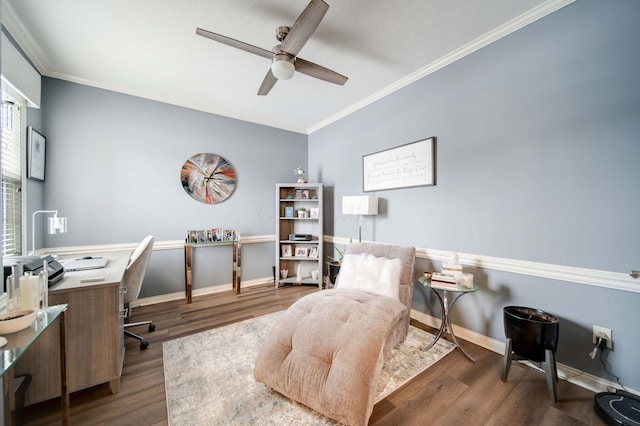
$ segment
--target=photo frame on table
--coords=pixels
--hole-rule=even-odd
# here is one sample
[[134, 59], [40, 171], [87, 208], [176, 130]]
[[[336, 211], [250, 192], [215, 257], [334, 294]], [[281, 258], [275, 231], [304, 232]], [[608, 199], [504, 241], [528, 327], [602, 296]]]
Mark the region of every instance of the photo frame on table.
[[45, 181], [46, 138], [32, 127], [28, 127], [28, 169], [27, 178], [40, 181]]
[[295, 256], [298, 257], [307, 257], [308, 255], [309, 249], [306, 247], [296, 247], [295, 252]]
[[318, 247], [316, 246], [312, 246], [309, 253], [309, 257], [313, 258], [317, 258], [318, 256]]
[[310, 193], [308, 189], [295, 189], [294, 195], [295, 193], [295, 199], [309, 199], [309, 197]]
[[291, 257], [292, 255], [292, 246], [290, 245], [282, 245], [281, 247], [282, 253], [282, 257]]
[[363, 156], [362, 170], [363, 174], [363, 191], [365, 192], [436, 185], [436, 137], [425, 139]]

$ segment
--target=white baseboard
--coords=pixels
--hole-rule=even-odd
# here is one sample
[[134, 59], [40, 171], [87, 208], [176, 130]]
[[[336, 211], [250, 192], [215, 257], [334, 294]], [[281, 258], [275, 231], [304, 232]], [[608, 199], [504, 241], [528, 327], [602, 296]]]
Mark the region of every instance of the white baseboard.
[[[576, 369], [557, 362], [558, 377], [594, 392], [604, 392], [612, 388], [619, 388], [618, 384]], [[504, 355], [505, 343], [465, 328], [454, 324], [453, 326], [456, 337], [477, 345], [498, 354]], [[184, 291], [139, 299], [131, 304], [134, 307], [144, 306], [171, 301], [185, 299]], [[412, 309], [411, 318], [425, 325], [438, 329], [441, 323], [440, 319], [416, 310]], [[232, 284], [228, 283], [193, 290], [194, 297], [232, 290]], [[242, 288], [255, 286], [274, 282], [272, 277], [242, 281]], [[528, 361], [519, 361], [522, 363], [536, 369], [541, 370], [536, 364]], [[640, 391], [628, 388], [629, 392], [640, 395]]]
[[[560, 363], [556, 363], [559, 378], [594, 392], [605, 392], [612, 388], [620, 388], [619, 384], [590, 374]], [[505, 347], [505, 342], [500, 341], [456, 325], [454, 323], [453, 327], [456, 337], [472, 343], [498, 354], [504, 355]], [[421, 323], [434, 328], [439, 329], [441, 323], [440, 319], [416, 310], [412, 309], [411, 314], [411, 318]], [[528, 361], [518, 361], [531, 367], [542, 371], [535, 363]], [[628, 388], [625, 389], [629, 392], [640, 395], [640, 391]]]
[[[145, 298], [141, 298], [136, 301], [131, 303], [131, 308], [145, 306], [166, 302], [186, 299], [185, 292], [175, 292], [172, 293], [149, 297]], [[192, 297], [194, 297], [213, 294], [225, 291], [230, 291], [234, 288], [231, 283], [227, 283], [192, 290]], [[241, 283], [241, 289], [244, 288], [260, 285], [267, 283], [273, 283], [273, 277], [266, 277], [249, 280], [243, 280]]]

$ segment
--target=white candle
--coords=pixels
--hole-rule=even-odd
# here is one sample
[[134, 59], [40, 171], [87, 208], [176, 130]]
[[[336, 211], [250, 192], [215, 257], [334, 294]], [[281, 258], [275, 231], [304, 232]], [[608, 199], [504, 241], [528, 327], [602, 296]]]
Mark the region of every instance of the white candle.
[[469, 289], [473, 288], [473, 274], [469, 273], [463, 273], [461, 279], [461, 283], [463, 288], [465, 288]]
[[39, 277], [31, 275], [31, 272], [26, 272], [24, 276], [20, 277], [19, 283], [20, 291], [20, 305], [22, 310], [37, 310], [39, 303]]

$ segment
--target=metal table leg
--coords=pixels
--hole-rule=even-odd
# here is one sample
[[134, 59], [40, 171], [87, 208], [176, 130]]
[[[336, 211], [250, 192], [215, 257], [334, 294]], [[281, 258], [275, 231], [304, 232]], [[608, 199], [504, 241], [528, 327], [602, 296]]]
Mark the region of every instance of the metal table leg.
[[429, 287], [438, 298], [439, 299], [442, 311], [442, 316], [440, 328], [437, 335], [431, 343], [422, 350], [426, 351], [433, 347], [438, 340], [442, 337], [446, 338], [447, 333], [451, 335], [451, 338], [455, 346], [471, 361], [475, 363], [475, 359], [467, 353], [458, 341], [454, 333], [451, 321], [451, 312], [455, 303], [465, 292], [456, 292], [452, 299], [449, 299], [449, 291], [443, 290], [442, 289], [443, 295], [442, 297], [435, 288]]

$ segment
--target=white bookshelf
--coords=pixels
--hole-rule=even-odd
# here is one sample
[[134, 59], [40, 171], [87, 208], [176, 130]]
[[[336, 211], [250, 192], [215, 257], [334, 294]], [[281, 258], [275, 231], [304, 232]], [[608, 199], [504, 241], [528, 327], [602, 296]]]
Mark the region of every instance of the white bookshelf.
[[[323, 277], [323, 188], [322, 184], [312, 183], [282, 183], [276, 185], [276, 239], [275, 256], [276, 272], [275, 287], [286, 285], [316, 285], [322, 289]], [[298, 217], [299, 208], [304, 208], [307, 213], [307, 217]], [[281, 270], [288, 270], [288, 275], [283, 278], [281, 274]], [[318, 271], [318, 278], [312, 278], [312, 271]], [[300, 280], [296, 275], [300, 267]], [[310, 240], [304, 239], [306, 235], [310, 235]]]

